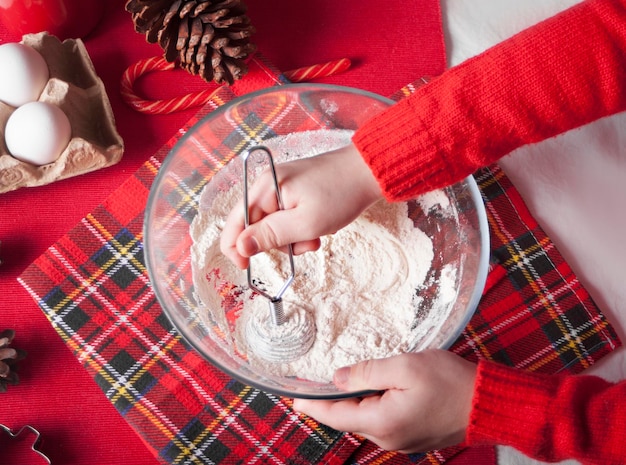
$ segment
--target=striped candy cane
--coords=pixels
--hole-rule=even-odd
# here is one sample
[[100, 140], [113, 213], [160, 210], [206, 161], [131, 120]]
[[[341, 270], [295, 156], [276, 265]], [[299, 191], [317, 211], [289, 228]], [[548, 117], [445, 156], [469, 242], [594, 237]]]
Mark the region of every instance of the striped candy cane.
[[[208, 89], [182, 96], [159, 100], [147, 100], [137, 95], [134, 89], [135, 82], [141, 77], [149, 73], [167, 71], [175, 69], [176, 65], [167, 61], [161, 57], [151, 57], [137, 62], [126, 69], [121, 78], [121, 96], [126, 103], [137, 111], [149, 114], [165, 114], [177, 112], [204, 105], [210, 100], [220, 87]], [[344, 58], [330, 62], [299, 68], [285, 72], [284, 76], [292, 82], [302, 82], [318, 78], [330, 76], [347, 70], [351, 65], [350, 60]]]

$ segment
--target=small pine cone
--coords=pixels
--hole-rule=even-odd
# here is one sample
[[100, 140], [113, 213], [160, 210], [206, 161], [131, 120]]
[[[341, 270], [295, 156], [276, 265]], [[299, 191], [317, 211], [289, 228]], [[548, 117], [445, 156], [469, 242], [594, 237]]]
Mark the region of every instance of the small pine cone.
[[15, 370], [16, 366], [16, 362], [26, 357], [26, 352], [22, 350], [9, 347], [15, 335], [15, 331], [11, 330], [5, 330], [0, 333], [0, 392], [6, 392], [8, 385], [15, 385], [19, 383], [19, 378]]
[[250, 36], [256, 31], [245, 14], [247, 8], [241, 0], [127, 0], [126, 10], [131, 13], [136, 31], [145, 35], [147, 42], [158, 43], [164, 51], [164, 58], [169, 62], [177, 62], [180, 67], [193, 74], [198, 74], [208, 82], [226, 83], [231, 84], [245, 75], [248, 70], [245, 59], [256, 50], [256, 46], [250, 42]]

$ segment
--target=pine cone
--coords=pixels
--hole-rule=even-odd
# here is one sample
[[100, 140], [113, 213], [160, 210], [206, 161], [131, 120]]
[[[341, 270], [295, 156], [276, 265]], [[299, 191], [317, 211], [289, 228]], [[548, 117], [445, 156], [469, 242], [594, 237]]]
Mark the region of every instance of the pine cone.
[[231, 84], [245, 75], [249, 69], [244, 60], [257, 49], [248, 39], [256, 31], [245, 14], [247, 8], [241, 0], [127, 0], [126, 10], [131, 13], [136, 31], [145, 35], [147, 42], [157, 43], [164, 49], [164, 58], [169, 62], [177, 62], [179, 66], [191, 73], [199, 75], [208, 82], [226, 83]]
[[0, 333], [0, 392], [6, 392], [8, 385], [17, 385], [20, 379], [15, 371], [17, 361], [22, 359], [26, 356], [26, 352], [22, 350], [9, 347], [15, 335], [15, 330], [5, 330]]

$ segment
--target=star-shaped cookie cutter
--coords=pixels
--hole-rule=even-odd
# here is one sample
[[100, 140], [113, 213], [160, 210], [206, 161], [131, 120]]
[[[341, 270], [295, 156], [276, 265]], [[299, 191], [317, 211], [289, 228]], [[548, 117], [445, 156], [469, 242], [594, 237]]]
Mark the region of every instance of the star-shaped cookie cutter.
[[25, 432], [29, 432], [35, 436], [35, 438], [31, 446], [31, 450], [36, 454], [49, 465], [51, 465], [51, 460], [37, 448], [41, 441], [41, 435], [39, 431], [30, 425], [26, 425], [21, 427], [15, 434], [11, 429], [4, 425], [0, 423], [0, 432], [5, 432], [10, 438], [15, 440], [19, 439], [21, 434]]

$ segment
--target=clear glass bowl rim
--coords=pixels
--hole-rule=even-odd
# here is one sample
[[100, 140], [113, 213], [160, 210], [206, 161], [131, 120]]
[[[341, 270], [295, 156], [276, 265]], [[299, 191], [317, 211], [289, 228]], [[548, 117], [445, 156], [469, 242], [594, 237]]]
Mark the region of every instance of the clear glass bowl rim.
[[[313, 394], [297, 392], [266, 385], [226, 367], [199, 347], [192, 338], [187, 335], [185, 330], [177, 325], [158, 287], [152, 284], [155, 278], [150, 256], [145, 248], [151, 234], [149, 226], [152, 218], [152, 207], [158, 194], [158, 187], [162, 178], [166, 176], [167, 168], [174, 158], [178, 148], [184, 144], [188, 138], [193, 137], [195, 129], [226, 112], [232, 107], [246, 100], [251, 100], [263, 95], [284, 91], [296, 91], [307, 89], [355, 94], [371, 98], [392, 106], [396, 101], [372, 92], [356, 88], [331, 84], [303, 83], [289, 83], [254, 91], [233, 99], [204, 116], [188, 129], [172, 147], [163, 161], [151, 186], [147, 200], [143, 224], [144, 244], [144, 258], [149, 279], [158, 302], [169, 322], [193, 350], [209, 363], [233, 378], [260, 390], [280, 396], [308, 399], [339, 399], [369, 395], [376, 391], [366, 390], [345, 392], [341, 391], [326, 393], [322, 392]], [[474, 287], [467, 306], [467, 311], [457, 328], [456, 332], [451, 334], [442, 345], [441, 349], [448, 349], [460, 335], [473, 316], [481, 298], [488, 274], [490, 249], [489, 229], [485, 207], [476, 180], [470, 175], [461, 181], [467, 184], [471, 198], [476, 208], [480, 234], [479, 266]]]

